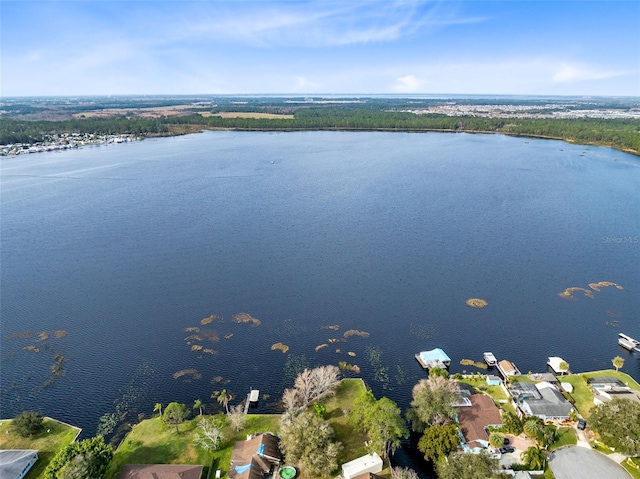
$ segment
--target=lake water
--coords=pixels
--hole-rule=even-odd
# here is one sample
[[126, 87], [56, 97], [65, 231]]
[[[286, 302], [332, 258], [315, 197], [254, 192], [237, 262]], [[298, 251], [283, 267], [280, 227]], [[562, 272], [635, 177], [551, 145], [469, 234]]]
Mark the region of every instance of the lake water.
[[[211, 413], [221, 406], [209, 395], [224, 388], [235, 394], [234, 405], [253, 387], [261, 390], [260, 412], [275, 412], [283, 388], [291, 385], [297, 367], [345, 362], [357, 366], [377, 396], [386, 395], [407, 408], [413, 384], [426, 375], [413, 357], [419, 351], [441, 346], [453, 360], [452, 372], [477, 370], [458, 363], [463, 359], [482, 360], [483, 350], [513, 361], [523, 371], [545, 371], [547, 356], [561, 355], [576, 372], [610, 367], [615, 355], [626, 358], [623, 370], [640, 380], [640, 360], [616, 346], [618, 331], [640, 338], [640, 159], [614, 150], [495, 135], [315, 132], [278, 133], [208, 132], [202, 134], [1, 159], [1, 415], [6, 418], [30, 408], [83, 427], [85, 436], [94, 435], [101, 415], [130, 411], [127, 421], [140, 412], [150, 415], [156, 402], [203, 400]], [[605, 287], [588, 298], [579, 290], [571, 301], [558, 296], [563, 290], [604, 280], [625, 288]], [[488, 307], [474, 310], [464, 303], [470, 297], [486, 299]], [[261, 324], [233, 322], [236, 313], [247, 313]], [[290, 347], [287, 353], [270, 349], [278, 341]], [[343, 336], [349, 329], [369, 333], [360, 335]], [[200, 321], [213, 315], [219, 316], [204, 326]], [[51, 374], [57, 358], [60, 374]]]

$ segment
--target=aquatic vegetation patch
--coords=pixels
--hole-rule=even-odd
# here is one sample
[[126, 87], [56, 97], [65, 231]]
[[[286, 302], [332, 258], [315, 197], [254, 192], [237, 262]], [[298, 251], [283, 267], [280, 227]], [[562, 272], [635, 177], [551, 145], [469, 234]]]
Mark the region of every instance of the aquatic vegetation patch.
[[221, 376], [216, 376], [212, 378], [210, 382], [213, 384], [218, 383], [223, 381], [223, 377]]
[[29, 339], [33, 337], [33, 333], [34, 332], [26, 330], [28, 331], [22, 331], [14, 333], [10, 335], [6, 338], [7, 340], [18, 339]]
[[193, 341], [201, 341], [203, 340], [202, 337], [196, 334], [185, 337], [184, 339], [186, 342]]
[[39, 348], [33, 345], [29, 345], [22, 348], [23, 350], [32, 351], [36, 353], [40, 353], [41, 351]]
[[621, 286], [613, 282], [601, 281], [603, 282], [593, 283], [589, 283], [589, 287], [595, 291], [599, 292], [601, 288], [606, 287], [614, 287], [617, 289], [621, 290], [625, 289]]
[[240, 324], [249, 323], [254, 327], [260, 326], [261, 322], [261, 321], [247, 313], [243, 312], [239, 313], [237, 313], [233, 315], [233, 321]]
[[367, 338], [371, 335], [370, 334], [369, 332], [352, 329], [347, 331], [342, 335], [345, 339], [350, 337], [353, 336], [358, 336], [360, 337]]
[[234, 334], [232, 333], [227, 333], [229, 334], [225, 334], [223, 337], [228, 340], [228, 339], [232, 338]]
[[39, 341], [46, 341], [50, 336], [48, 332], [44, 331], [43, 331], [39, 333], [38, 334], [37, 336]]
[[192, 368], [188, 368], [190, 369], [185, 369], [178, 371], [173, 374], [173, 379], [178, 379], [186, 376], [191, 378], [189, 379], [198, 380], [202, 378], [202, 377], [201, 373], [196, 369]]
[[470, 298], [466, 300], [466, 305], [470, 307], [477, 308], [483, 308], [487, 306], [488, 305], [487, 301], [484, 300], [479, 298]]
[[192, 345], [191, 347], [191, 351], [199, 351], [203, 349], [204, 348], [200, 345]]
[[68, 332], [65, 330], [55, 330], [53, 333], [54, 337], [59, 339], [68, 335]]
[[577, 292], [581, 292], [587, 297], [593, 299], [594, 297], [593, 292], [587, 289], [579, 287], [569, 287], [562, 292], [557, 294], [560, 298], [570, 300], [576, 300], [573, 295], [573, 294]]
[[222, 317], [218, 316], [219, 315], [212, 314], [211, 316], [204, 318], [200, 321], [201, 325], [206, 325], [211, 323], [215, 321], [216, 320], [222, 320]]
[[350, 371], [354, 373], [359, 374], [361, 370], [359, 366], [347, 363], [348, 362], [340, 361], [338, 364], [339, 369], [345, 371]]
[[217, 353], [218, 352], [212, 349], [206, 348], [202, 350], [202, 352], [213, 355], [216, 355]]
[[271, 350], [279, 350], [285, 353], [289, 350], [289, 346], [286, 345], [280, 342], [276, 343], [271, 346]]
[[461, 365], [466, 365], [464, 366], [472, 365], [474, 364], [474, 360], [470, 359], [461, 359], [460, 362]]
[[426, 340], [432, 338], [435, 334], [435, 330], [434, 326], [430, 325], [420, 324], [417, 325], [412, 322], [410, 325], [410, 330], [411, 334], [421, 339]]
[[315, 347], [315, 351], [317, 352], [322, 349], [328, 347], [328, 345], [326, 342]]
[[333, 344], [341, 341], [341, 339], [335, 338], [331, 338], [327, 341], [331, 344]]
[[201, 330], [199, 335], [210, 341], [214, 343], [218, 342], [220, 338], [218, 334], [213, 331], [207, 331]]
[[186, 332], [193, 332], [198, 333], [200, 330], [200, 328], [195, 326], [191, 327], [187, 327], [183, 330]]
[[336, 324], [337, 325], [330, 325], [322, 326], [321, 329], [325, 330], [329, 330], [338, 331], [340, 328], [340, 326]]
[[475, 361], [471, 359], [463, 359], [459, 361], [461, 365], [469, 366], [473, 366], [480, 369], [488, 369], [488, 366], [483, 362], [479, 361]]
[[338, 354], [342, 353], [341, 352], [341, 348], [340, 350], [339, 348], [334, 351]]
[[356, 355], [356, 353], [352, 351], [349, 351], [347, 354], [352, 357], [355, 357]]

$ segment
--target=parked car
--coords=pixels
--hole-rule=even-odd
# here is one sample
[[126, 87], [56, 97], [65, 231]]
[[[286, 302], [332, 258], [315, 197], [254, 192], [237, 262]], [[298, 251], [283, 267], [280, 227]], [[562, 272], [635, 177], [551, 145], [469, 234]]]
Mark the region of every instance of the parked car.
[[587, 424], [585, 420], [583, 419], [579, 419], [578, 421], [577, 428], [581, 430], [583, 430], [585, 429]]
[[515, 452], [515, 450], [513, 446], [504, 446], [499, 449], [502, 454]]

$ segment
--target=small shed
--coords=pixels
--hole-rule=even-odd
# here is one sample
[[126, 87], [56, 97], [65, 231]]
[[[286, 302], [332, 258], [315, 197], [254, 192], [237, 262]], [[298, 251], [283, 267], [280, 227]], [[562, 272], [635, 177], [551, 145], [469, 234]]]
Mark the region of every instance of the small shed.
[[352, 479], [363, 474], [370, 473], [377, 473], [382, 471], [383, 467], [383, 462], [380, 456], [375, 452], [361, 457], [342, 465], [342, 475], [344, 479]]
[[562, 389], [568, 393], [572, 393], [574, 388], [572, 384], [568, 382], [560, 382]]

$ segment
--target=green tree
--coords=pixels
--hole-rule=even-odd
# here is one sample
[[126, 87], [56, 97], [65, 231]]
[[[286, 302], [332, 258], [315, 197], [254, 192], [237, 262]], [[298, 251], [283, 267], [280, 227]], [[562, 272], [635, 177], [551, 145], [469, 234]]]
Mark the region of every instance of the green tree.
[[176, 432], [179, 433], [178, 425], [183, 423], [186, 419], [188, 415], [188, 410], [187, 405], [175, 402], [171, 402], [166, 406], [163, 416], [164, 422], [168, 424], [172, 424], [176, 426]]
[[417, 473], [413, 470], [409, 468], [402, 468], [397, 466], [390, 470], [392, 479], [419, 479]]
[[622, 357], [618, 356], [617, 356], [612, 359], [612, 363], [616, 370], [616, 372], [621, 368], [622, 368], [624, 364], [624, 360]]
[[313, 405], [314, 412], [319, 416], [324, 419], [326, 412], [326, 406], [316, 401]]
[[426, 428], [418, 443], [418, 449], [425, 454], [424, 456], [427, 461], [432, 461], [435, 463], [457, 449], [459, 442], [457, 426], [453, 423], [446, 425], [436, 425]]
[[280, 431], [281, 441], [280, 445], [288, 463], [298, 464], [308, 477], [323, 477], [327, 476], [338, 467], [338, 454], [341, 447], [340, 443], [334, 442], [334, 432], [328, 422], [311, 411], [304, 411], [289, 422], [281, 423]]
[[502, 434], [494, 431], [490, 433], [489, 438], [489, 443], [492, 447], [496, 448], [500, 448], [504, 443], [504, 438], [506, 437]]
[[562, 374], [563, 375], [567, 373], [569, 369], [569, 363], [565, 361], [561, 361], [558, 366]]
[[194, 410], [198, 409], [199, 411], [199, 415], [202, 416], [203, 414], [203, 404], [201, 400], [200, 399], [195, 399], [193, 408]]
[[627, 399], [615, 398], [609, 402], [598, 405], [591, 410], [590, 421], [591, 426], [599, 435], [602, 441], [610, 446], [614, 447], [620, 452], [633, 456], [640, 455], [640, 404]]
[[450, 375], [448, 371], [444, 368], [434, 367], [429, 372], [429, 376], [432, 377], [439, 376], [448, 379]]
[[521, 458], [524, 464], [531, 470], [544, 470], [546, 462], [546, 453], [543, 449], [536, 447], [530, 447], [521, 453]]
[[40, 413], [33, 411], [24, 411], [14, 418], [11, 424], [12, 430], [22, 437], [32, 436], [44, 430], [43, 417]]
[[350, 413], [351, 419], [355, 426], [366, 433], [370, 443], [370, 449], [380, 453], [384, 459], [399, 447], [402, 438], [408, 437], [409, 432], [405, 422], [402, 418], [401, 411], [395, 402], [386, 397], [376, 400], [372, 393], [369, 389], [354, 402], [354, 410]]
[[163, 405], [160, 403], [156, 403], [154, 406], [153, 412], [158, 412], [160, 417], [162, 417], [162, 411]]
[[411, 402], [411, 407], [407, 413], [407, 418], [410, 422], [413, 431], [418, 432], [423, 432], [425, 428], [435, 425], [445, 425], [451, 421], [455, 414], [453, 405], [456, 401], [455, 386], [454, 382], [438, 376], [432, 376], [426, 380], [422, 380], [414, 386], [412, 393], [413, 399]]
[[537, 417], [530, 417], [525, 420], [523, 426], [523, 430], [528, 436], [537, 440], [539, 439], [542, 433], [543, 429], [543, 422]]
[[518, 435], [523, 432], [523, 425], [521, 419], [517, 415], [512, 412], [507, 412], [503, 414], [502, 418], [504, 426], [507, 432], [511, 433], [515, 435]]
[[506, 477], [498, 472], [499, 465], [498, 460], [490, 458], [486, 453], [474, 454], [460, 454], [454, 453], [449, 455], [447, 461], [440, 461], [437, 465], [437, 473], [439, 479], [496, 479]]
[[43, 475], [43, 479], [52, 479], [99, 478], [103, 476], [113, 456], [113, 448], [104, 442], [103, 436], [96, 436], [96, 437], [72, 443], [61, 450], [55, 455], [47, 467]]

